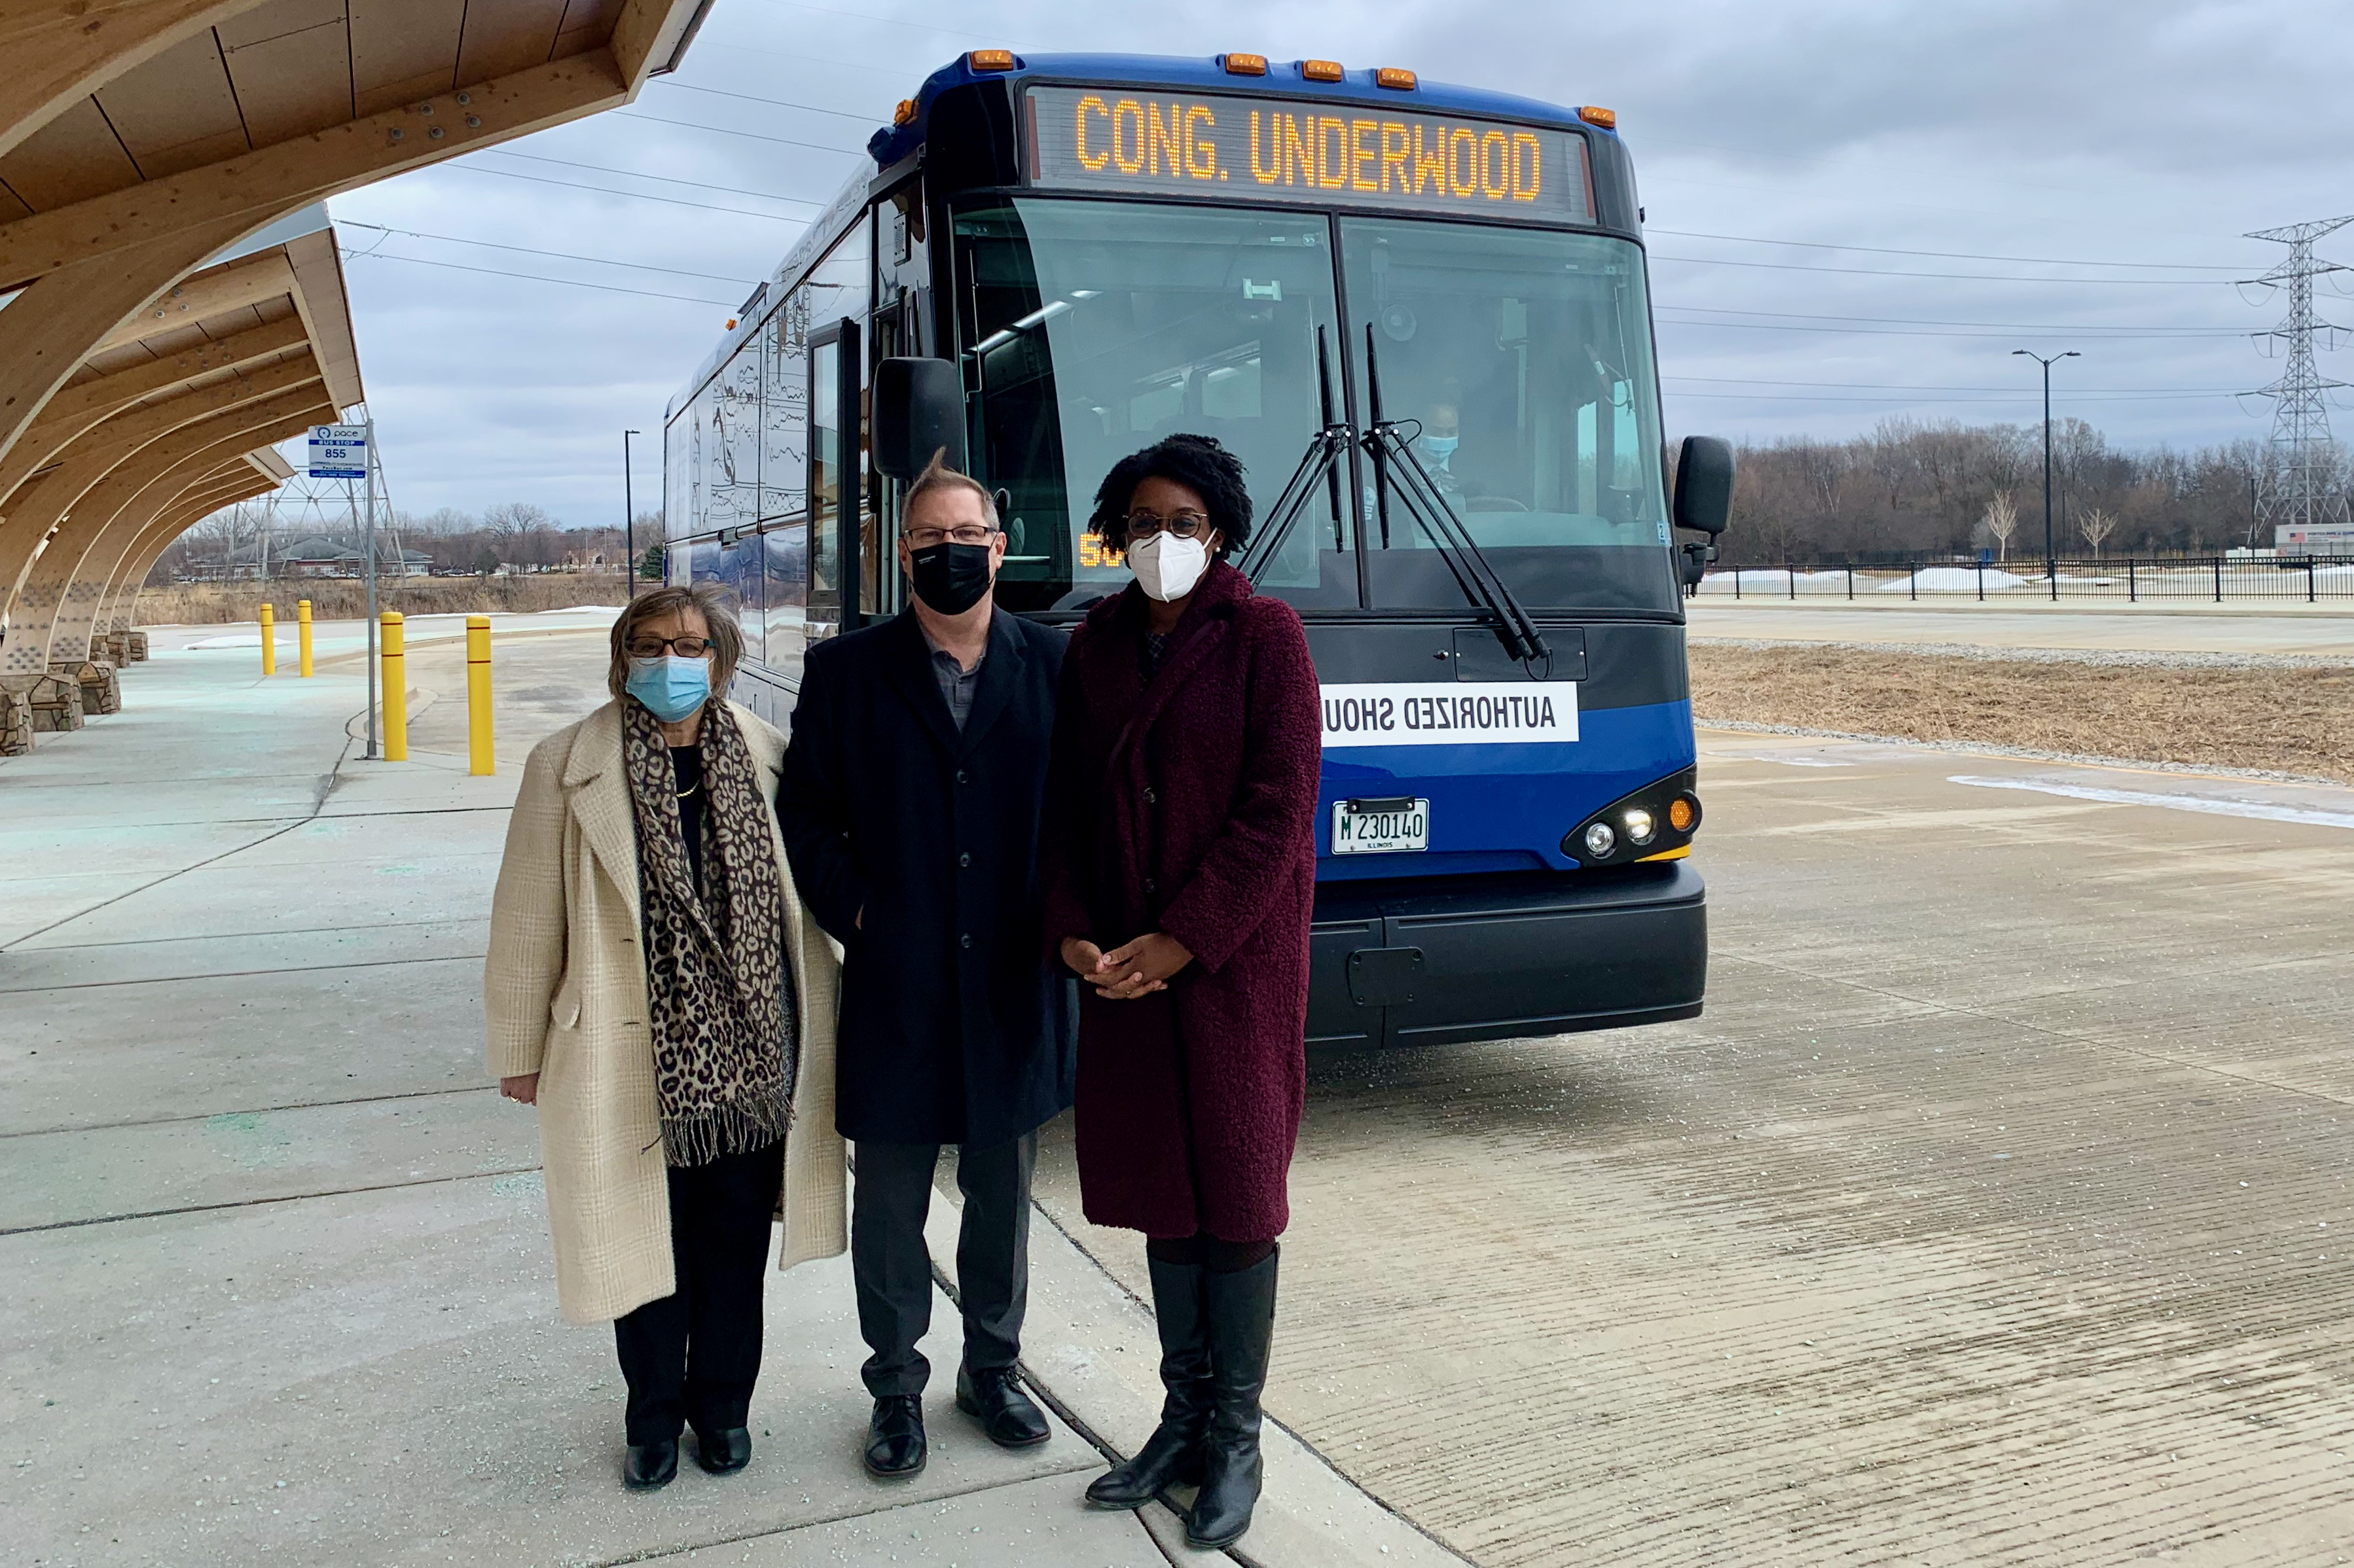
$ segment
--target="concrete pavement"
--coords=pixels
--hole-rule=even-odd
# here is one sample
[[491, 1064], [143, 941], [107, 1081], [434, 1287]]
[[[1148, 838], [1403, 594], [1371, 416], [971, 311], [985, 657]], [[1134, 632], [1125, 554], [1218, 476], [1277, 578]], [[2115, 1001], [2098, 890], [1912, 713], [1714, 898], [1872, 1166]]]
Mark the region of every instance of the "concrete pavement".
[[[2354, 790], [1702, 730], [1699, 791], [1709, 812], [1693, 856], [1711, 886], [1711, 993], [1703, 1018], [1642, 1030], [1312, 1058], [1269, 1409], [1366, 1489], [1482, 1565], [1589, 1565], [2334, 1564], [2354, 1557]], [[1131, 1287], [1141, 1273], [1119, 1236], [1085, 1226], [1066, 1140], [1041, 1152], [1044, 1206]]]
[[[609, 1334], [557, 1319], [534, 1121], [482, 1080], [479, 979], [490, 889], [524, 750], [602, 698], [603, 630], [499, 639], [501, 772], [466, 776], [461, 648], [413, 639], [411, 761], [360, 760], [361, 665], [323, 635], [318, 677], [260, 679], [256, 650], [211, 627], [154, 635], [155, 658], [130, 672], [126, 709], [0, 764], [0, 1562], [44, 1563], [608, 1563], [695, 1555], [739, 1563], [1148, 1564], [1186, 1556], [1165, 1509], [1145, 1518], [1086, 1510], [1078, 1496], [1111, 1443], [1140, 1441], [1154, 1410], [1150, 1317], [1050, 1226], [1041, 1224], [1029, 1340], [1059, 1420], [1048, 1445], [1017, 1455], [990, 1446], [934, 1387], [932, 1465], [917, 1481], [878, 1486], [857, 1465], [867, 1409], [846, 1259], [808, 1266], [772, 1282], [751, 1469], [718, 1481], [688, 1466], [666, 1492], [631, 1497], [617, 1486], [621, 1390]], [[1455, 1561], [1278, 1433], [1273, 1488], [1244, 1561], [1301, 1564]], [[927, 1353], [955, 1366], [955, 1313], [943, 1300]]]
[[2012, 603], [1882, 601], [1867, 596], [1854, 601], [1702, 599], [1686, 600], [1692, 637], [1880, 644], [1965, 644], [1983, 647], [2279, 655], [2344, 661], [2354, 659], [2354, 601], [2330, 601], [2316, 607], [2261, 603], [2183, 608], [2163, 606]]

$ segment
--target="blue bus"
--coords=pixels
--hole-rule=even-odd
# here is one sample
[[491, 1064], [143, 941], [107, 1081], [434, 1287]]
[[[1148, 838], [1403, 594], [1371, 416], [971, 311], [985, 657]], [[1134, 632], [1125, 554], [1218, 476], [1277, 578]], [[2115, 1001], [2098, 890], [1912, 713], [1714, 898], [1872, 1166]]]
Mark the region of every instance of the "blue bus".
[[1671, 467], [1661, 429], [1638, 197], [1614, 117], [1328, 61], [1025, 55], [981, 49], [935, 71], [868, 144], [870, 156], [757, 291], [667, 412], [664, 450], [669, 576], [723, 581], [742, 601], [749, 646], [733, 694], [765, 716], [788, 723], [808, 642], [896, 613], [907, 600], [893, 547], [900, 485], [937, 446], [998, 493], [1009, 543], [997, 602], [1009, 611], [1068, 623], [1129, 574], [1087, 526], [1094, 488], [1116, 459], [1178, 429], [1214, 435], [1249, 467], [1261, 515], [1243, 569], [1302, 614], [1322, 685], [1325, 742], [1310, 1038], [1317, 1045], [1439, 1044], [1687, 1019], [1702, 1010], [1706, 959], [1704, 886], [1688, 859], [1699, 818], [1682, 598], [1728, 515], [1732, 455], [1723, 442], [1690, 438]]

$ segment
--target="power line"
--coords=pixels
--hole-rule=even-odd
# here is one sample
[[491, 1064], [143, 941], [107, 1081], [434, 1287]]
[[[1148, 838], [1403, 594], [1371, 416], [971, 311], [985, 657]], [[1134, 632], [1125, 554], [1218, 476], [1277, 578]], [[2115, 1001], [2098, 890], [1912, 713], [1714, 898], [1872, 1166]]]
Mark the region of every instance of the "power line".
[[845, 155], [864, 155], [864, 148], [844, 148], [686, 122], [671, 120], [626, 110], [607, 111], [607, 117], [629, 118], [654, 123], [738, 137]]
[[343, 227], [378, 230], [384, 233], [428, 240], [481, 247], [535, 256], [663, 273], [706, 281], [726, 281], [735, 285], [748, 286], [750, 281], [728, 276], [702, 273], [572, 253], [548, 251], [464, 238], [440, 235], [396, 228], [372, 224], [347, 222]]
[[1647, 233], [1724, 241], [1892, 255], [2075, 266], [2235, 272], [2243, 269], [2218, 264], [2182, 264], [2121, 261], [2090, 261], [2073, 259], [2041, 258], [1846, 245], [1819, 241], [1803, 241], [1714, 234], [1650, 228]]
[[1999, 328], [2008, 331], [2091, 333], [2181, 334], [2197, 335], [2247, 336], [2241, 329], [2218, 327], [2121, 326], [2057, 323], [2017, 323], [1959, 321], [1928, 318], [1883, 318], [1814, 313], [1791, 313], [1662, 304], [1658, 308], [1715, 315], [1752, 315], [1806, 321], [1864, 322], [1898, 324]]
[[768, 220], [806, 225], [807, 218], [688, 201], [629, 191], [617, 190], [510, 171], [482, 167], [466, 161], [440, 164], [440, 171], [461, 172], [524, 181], [601, 195], [659, 203], [695, 209], [764, 218]]
[[[1700, 382], [1709, 384], [1793, 387], [1883, 391], [1947, 392], [2001, 394], [2005, 398], [2016, 398], [2015, 389], [2009, 387], [1888, 384], [1830, 383], [1797, 380], [1662, 375], [1662, 380]], [[2236, 389], [2126, 387], [2107, 388], [2070, 388], [2070, 395], [2159, 395], [2195, 397], [2237, 397], [2245, 395]]]
[[893, 26], [938, 36], [962, 37], [986, 43], [997, 42], [987, 36], [928, 25], [907, 22], [897, 18], [874, 16], [866, 13], [832, 8], [802, 3], [802, 0], [769, 0], [769, 4], [786, 5], [795, 9], [853, 19], [877, 25]]
[[2212, 288], [2223, 280], [2089, 279], [2026, 277], [2013, 275], [1894, 271], [1889, 270], [1844, 268], [1806, 264], [1671, 256], [1652, 252], [1652, 260], [1705, 265], [1893, 278], [1951, 281], [1978, 281], [2093, 286], [2159, 286]]
[[387, 260], [419, 265], [625, 294], [726, 308], [731, 306], [734, 302], [708, 300], [698, 297], [671, 295], [646, 291], [566, 279], [378, 252], [356, 252], [346, 249], [344, 254], [350, 259]]
[[803, 103], [675, 81], [668, 78], [657, 78], [656, 80], [670, 88], [771, 106], [783, 107], [852, 120], [873, 125], [880, 125], [880, 117], [871, 113], [843, 111]]
[[[1670, 396], [1677, 398], [1689, 398], [1819, 402], [1848, 404], [1884, 404], [1892, 402], [1937, 405], [2037, 406], [2038, 398], [2031, 394], [2007, 397], [1881, 397], [1764, 393], [1717, 393], [1676, 391]], [[2115, 403], [2149, 401], [2179, 401], [2242, 396], [2237, 393], [2195, 394], [2126, 394], [2079, 397], [2072, 391], [2071, 401], [2087, 403]]]
[[[1659, 324], [1716, 329], [1764, 330], [1861, 335], [1887, 335], [1981, 340], [2012, 337], [2013, 334], [1999, 332], [1927, 330], [1916, 328], [1892, 328], [1869, 326], [1808, 325], [1780, 323], [1719, 321], [1683, 321], [1662, 317]], [[2188, 341], [2179, 334], [2161, 333], [2147, 334], [2108, 333], [2087, 341], [2110, 342], [2156, 341], [2179, 343]], [[2034, 329], [2060, 335], [2083, 335], [2068, 326], [2055, 326]], [[2217, 334], [2232, 337], [2240, 334]]]
[[652, 175], [635, 171], [517, 153], [501, 147], [486, 149], [477, 154], [509, 157], [592, 172], [599, 172], [630, 178], [677, 185], [689, 187], [751, 196], [789, 204], [822, 208], [826, 203], [819, 199], [797, 197], [746, 188], [723, 186], [672, 175]]

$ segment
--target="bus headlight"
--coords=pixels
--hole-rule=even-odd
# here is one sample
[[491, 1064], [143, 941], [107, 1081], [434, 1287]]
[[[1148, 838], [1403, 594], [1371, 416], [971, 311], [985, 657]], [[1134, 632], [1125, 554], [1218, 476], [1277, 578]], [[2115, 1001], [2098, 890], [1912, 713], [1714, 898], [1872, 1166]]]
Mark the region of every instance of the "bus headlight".
[[1656, 835], [1655, 819], [1649, 810], [1635, 807], [1626, 811], [1621, 819], [1627, 838], [1631, 844], [1640, 846], [1649, 844]]
[[1583, 842], [1588, 853], [1597, 860], [1606, 858], [1616, 846], [1617, 834], [1608, 823], [1597, 821], [1588, 826], [1583, 837]]

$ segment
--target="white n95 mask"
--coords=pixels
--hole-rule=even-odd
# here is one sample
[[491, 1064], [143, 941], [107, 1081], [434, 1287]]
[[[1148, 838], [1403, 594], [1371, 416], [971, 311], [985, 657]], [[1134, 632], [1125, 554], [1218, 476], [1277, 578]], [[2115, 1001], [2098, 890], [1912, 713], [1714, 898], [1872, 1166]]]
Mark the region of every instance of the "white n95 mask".
[[1158, 601], [1168, 602], [1184, 598], [1197, 585], [1206, 569], [1208, 551], [1202, 538], [1182, 538], [1163, 531], [1130, 544], [1126, 557], [1145, 594]]

